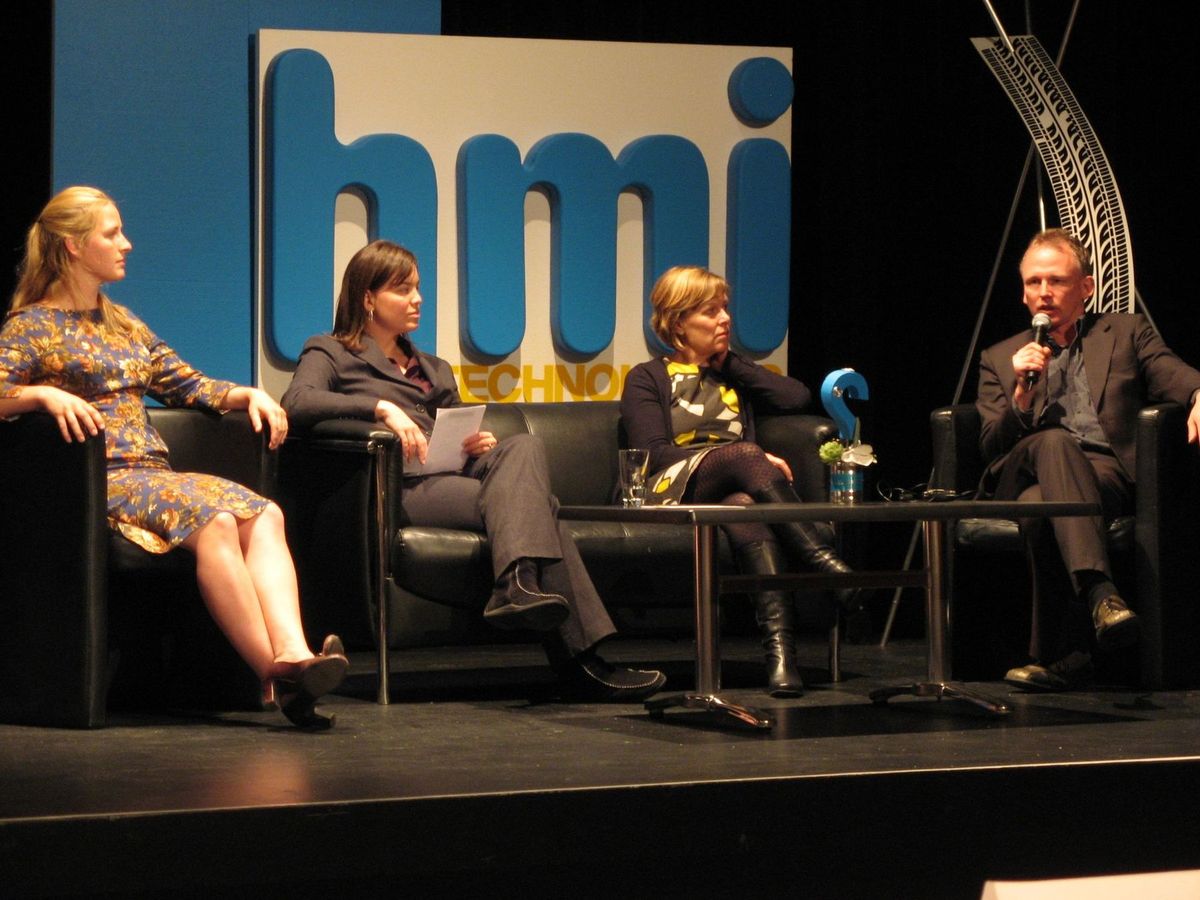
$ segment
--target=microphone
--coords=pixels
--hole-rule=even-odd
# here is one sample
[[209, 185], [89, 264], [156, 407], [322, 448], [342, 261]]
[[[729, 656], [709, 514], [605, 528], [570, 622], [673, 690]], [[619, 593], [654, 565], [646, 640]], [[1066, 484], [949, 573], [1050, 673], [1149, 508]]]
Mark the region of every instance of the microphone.
[[[1034, 332], [1034, 341], [1043, 347], [1047, 344], [1048, 334], [1052, 323], [1050, 317], [1044, 313], [1038, 313], [1032, 318], [1031, 326]], [[1030, 392], [1039, 379], [1039, 371], [1027, 371], [1024, 377], [1024, 389]]]

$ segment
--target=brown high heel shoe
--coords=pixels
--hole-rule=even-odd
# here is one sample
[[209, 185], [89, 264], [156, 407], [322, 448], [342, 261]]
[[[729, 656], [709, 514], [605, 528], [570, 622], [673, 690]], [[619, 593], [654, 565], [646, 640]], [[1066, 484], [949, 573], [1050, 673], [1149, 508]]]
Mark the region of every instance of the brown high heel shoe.
[[[333, 727], [336, 719], [332, 716], [325, 716], [315, 711], [315, 704], [318, 699], [338, 687], [344, 679], [348, 666], [348, 659], [341, 653], [324, 651], [322, 655], [294, 663], [282, 664], [287, 674], [275, 677], [280, 709], [295, 726], [311, 730], [325, 730]], [[333, 649], [328, 638], [322, 651]]]
[[276, 682], [274, 678], [267, 678], [261, 682], [261, 708], [263, 712], [272, 711], [277, 711], [279, 707], [276, 688]]

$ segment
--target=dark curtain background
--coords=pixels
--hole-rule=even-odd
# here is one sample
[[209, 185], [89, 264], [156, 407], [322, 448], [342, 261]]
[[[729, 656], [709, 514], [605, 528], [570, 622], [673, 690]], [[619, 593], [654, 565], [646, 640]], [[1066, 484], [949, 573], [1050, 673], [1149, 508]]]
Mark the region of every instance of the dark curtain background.
[[[1019, 118], [967, 39], [996, 32], [981, 0], [817, 0], [795, 3], [743, 0], [442, 0], [444, 33], [462, 35], [792, 46], [797, 96], [793, 108], [794, 212], [790, 371], [815, 387], [830, 369], [851, 365], [868, 378], [871, 399], [859, 405], [866, 439], [878, 448], [877, 479], [899, 486], [922, 482], [929, 472], [928, 413], [953, 399], [964, 361], [971, 359], [964, 398], [974, 398], [976, 352], [969, 346], [1029, 143]], [[1109, 156], [1124, 198], [1136, 252], [1136, 281], [1167, 342], [1189, 361], [1200, 362], [1200, 335], [1192, 310], [1190, 262], [1198, 229], [1188, 210], [1197, 193], [1190, 120], [1197, 106], [1192, 27], [1200, 17], [1189, 4], [1147, 4], [1132, 0], [1082, 0], [1062, 68]], [[6, 297], [24, 229], [46, 197], [49, 186], [50, 3], [16, 4], [1, 35], [8, 121], [2, 141], [11, 169], [0, 224]], [[1028, 325], [1015, 270], [1021, 251], [1037, 225], [1033, 180], [1024, 193], [982, 329], [981, 347]], [[1064, 33], [1072, 0], [996, 0], [995, 7], [1009, 33], [1034, 33], [1054, 56]], [[907, 543], [907, 535], [871, 535], [868, 552], [882, 564], [897, 565]]]
[[7, 308], [15, 283], [14, 272], [22, 257], [25, 232], [48, 198], [51, 184], [51, 33], [52, 9], [49, 0], [17, 0], [4, 11], [5, 22], [0, 25], [0, 83], [6, 86], [0, 106], [4, 124], [0, 132], [0, 159], [5, 161], [6, 175], [0, 208], [0, 307]]

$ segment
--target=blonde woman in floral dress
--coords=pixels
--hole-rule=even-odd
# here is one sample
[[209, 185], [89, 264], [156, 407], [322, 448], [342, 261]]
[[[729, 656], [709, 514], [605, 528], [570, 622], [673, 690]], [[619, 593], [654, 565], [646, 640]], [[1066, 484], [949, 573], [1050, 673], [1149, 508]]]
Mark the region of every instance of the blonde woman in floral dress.
[[[808, 388], [798, 380], [774, 373], [730, 349], [729, 285], [723, 278], [699, 266], [677, 266], [666, 271], [651, 290], [651, 329], [673, 352], [634, 367], [626, 378], [621, 403], [621, 417], [629, 445], [649, 450], [646, 504], [717, 503], [746, 506], [756, 502], [800, 502], [791, 485], [792, 474], [786, 461], [763, 450], [755, 441], [755, 412], [792, 413], [806, 410], [812, 397]], [[784, 549], [794, 564], [829, 573], [850, 572], [814, 523], [795, 522], [778, 524], [742, 523], [723, 526], [741, 571], [754, 574], [777, 574], [788, 570]], [[762, 631], [770, 695], [795, 697], [803, 691], [794, 648], [794, 613], [791, 593], [765, 590], [757, 595], [757, 619]], [[857, 592], [843, 591], [838, 599], [850, 608], [859, 602]]]
[[327, 729], [333, 720], [315, 712], [315, 701], [342, 681], [348, 664], [336, 636], [328, 637], [321, 655], [311, 653], [302, 630], [294, 565], [285, 542], [282, 514], [276, 505], [238, 484], [211, 475], [176, 472], [170, 468], [165, 444], [149, 423], [142, 398], [148, 394], [167, 405], [246, 411], [255, 429], [268, 428], [270, 448], [278, 448], [287, 434], [287, 419], [281, 407], [263, 391], [208, 378], [185, 363], [132, 313], [105, 297], [101, 285], [125, 278], [126, 257], [132, 249], [115, 204], [102, 192], [90, 187], [69, 187], [51, 200], [30, 229], [18, 287], [0, 333], [0, 417], [37, 411], [54, 417], [65, 441], [81, 441], [104, 433], [108, 474], [108, 520], [111, 527], [150, 553], [164, 553], [180, 545], [195, 555], [200, 593], [216, 623], [263, 683], [265, 702], [278, 704], [294, 725]]

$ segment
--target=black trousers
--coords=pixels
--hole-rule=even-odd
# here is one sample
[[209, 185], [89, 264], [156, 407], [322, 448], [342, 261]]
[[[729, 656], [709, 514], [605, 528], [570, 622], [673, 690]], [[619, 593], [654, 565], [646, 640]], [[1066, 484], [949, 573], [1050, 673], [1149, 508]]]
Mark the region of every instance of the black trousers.
[[1020, 523], [1031, 565], [1033, 585], [1033, 624], [1029, 650], [1033, 657], [1050, 663], [1074, 649], [1086, 649], [1090, 629], [1079, 596], [1089, 574], [1098, 572], [1111, 581], [1111, 569], [1105, 545], [1106, 521], [1132, 510], [1133, 485], [1114, 455], [1084, 450], [1068, 432], [1058, 427], [1032, 433], [1021, 439], [992, 471], [997, 478], [992, 495], [996, 499], [1096, 502], [1103, 509], [1102, 516], [1025, 520]]

